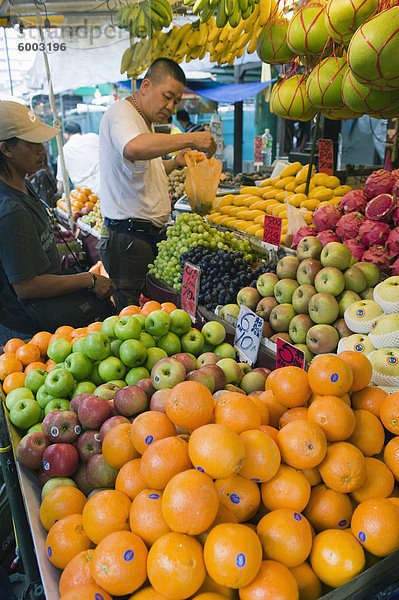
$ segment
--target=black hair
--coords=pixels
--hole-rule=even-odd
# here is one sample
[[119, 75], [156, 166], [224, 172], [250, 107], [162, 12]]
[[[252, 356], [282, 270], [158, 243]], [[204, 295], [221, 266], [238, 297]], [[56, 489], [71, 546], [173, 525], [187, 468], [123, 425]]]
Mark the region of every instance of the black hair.
[[186, 78], [184, 72], [177, 62], [167, 58], [159, 58], [154, 61], [146, 73], [145, 78], [152, 80], [155, 84], [163, 80], [168, 76], [170, 76], [180, 83], [186, 86]]
[[66, 124], [64, 128], [64, 132], [70, 135], [73, 135], [78, 133], [82, 133], [82, 131], [80, 125], [76, 122], [70, 122]]
[[[7, 159], [4, 153], [3, 153], [0, 148], [0, 176], [4, 175], [9, 173], [9, 169], [7, 163]], [[15, 145], [19, 140], [19, 138], [15, 137], [10, 138], [5, 140], [1, 140], [1, 142], [5, 142], [10, 145]]]
[[190, 122], [190, 117], [187, 111], [183, 109], [181, 109], [176, 112], [176, 119], [179, 121], [186, 122]]

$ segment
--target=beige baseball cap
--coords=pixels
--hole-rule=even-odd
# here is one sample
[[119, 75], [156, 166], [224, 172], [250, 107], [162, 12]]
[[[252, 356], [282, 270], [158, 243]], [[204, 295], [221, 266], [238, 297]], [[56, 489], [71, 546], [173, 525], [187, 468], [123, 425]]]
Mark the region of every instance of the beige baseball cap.
[[9, 101], [0, 101], [0, 142], [15, 137], [29, 142], [40, 143], [47, 142], [56, 136], [60, 130], [54, 127], [46, 125], [27, 107], [17, 102]]

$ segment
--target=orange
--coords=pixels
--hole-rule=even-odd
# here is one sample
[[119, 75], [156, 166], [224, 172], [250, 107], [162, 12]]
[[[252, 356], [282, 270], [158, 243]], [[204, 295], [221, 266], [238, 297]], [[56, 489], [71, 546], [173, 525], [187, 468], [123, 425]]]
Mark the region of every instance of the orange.
[[129, 600], [168, 600], [167, 597], [162, 594], [157, 592], [152, 586], [147, 586], [144, 588], [142, 588], [129, 597]]
[[39, 348], [41, 356], [44, 357], [46, 356], [49, 343], [49, 341], [52, 335], [50, 332], [44, 331], [40, 331], [33, 336], [31, 340], [31, 343], [35, 345]]
[[236, 591], [229, 587], [220, 585], [213, 580], [208, 573], [207, 573], [204, 581], [196, 594], [205, 593], [216, 593], [222, 596], [224, 600], [227, 598], [230, 600], [237, 600]]
[[231, 429], [222, 425], [216, 424], [208, 424], [194, 430], [190, 436], [188, 444], [188, 449], [190, 460], [195, 468], [206, 473], [213, 478], [226, 478], [236, 474], [240, 469], [243, 463], [245, 455], [245, 448], [244, 443], [238, 434]]
[[352, 404], [353, 409], [363, 409], [368, 410], [374, 414], [379, 418], [380, 406], [383, 399], [387, 396], [387, 392], [381, 388], [376, 386], [368, 386], [363, 389], [359, 391], [353, 393], [351, 398]]
[[[51, 337], [49, 341], [49, 346], [54, 341], [58, 339], [64, 339], [70, 342], [72, 341], [72, 336], [70, 335], [59, 333], [54, 333]], [[86, 328], [85, 329], [86, 331]]]
[[122, 492], [132, 500], [136, 497], [138, 493], [145, 489], [147, 486], [141, 475], [141, 459], [137, 458], [127, 462], [122, 466], [117, 475], [115, 483], [115, 489]]
[[261, 399], [259, 397], [255, 396], [250, 396], [252, 401], [255, 403], [259, 411], [261, 419], [261, 425], [268, 425], [269, 421], [269, 412], [267, 404]]
[[279, 508], [290, 508], [302, 513], [309, 500], [311, 491], [310, 483], [303, 472], [287, 465], [281, 464], [275, 476], [265, 483], [261, 484], [261, 495], [264, 506], [270, 511]]
[[210, 422], [213, 415], [214, 401], [211, 393], [207, 387], [201, 383], [193, 381], [185, 381], [178, 384], [173, 388], [166, 401], [165, 409], [168, 417], [175, 425], [184, 429], [191, 431]]
[[261, 425], [259, 429], [260, 430], [265, 432], [266, 433], [277, 443], [277, 441], [278, 429], [269, 425]]
[[220, 503], [230, 509], [236, 517], [238, 522], [245, 522], [251, 519], [257, 512], [261, 502], [259, 487], [256, 482], [243, 478], [239, 474], [225, 479], [218, 479], [214, 481], [219, 495]]
[[176, 311], [177, 307], [174, 303], [170, 302], [164, 302], [162, 303], [161, 304], [161, 309], [164, 311], [169, 313], [170, 315], [175, 309]]
[[175, 436], [171, 436], [152, 443], [144, 452], [141, 459], [140, 468], [141, 475], [147, 486], [154, 489], [163, 490], [170, 479], [176, 474], [192, 467], [188, 451], [188, 445], [186, 441], [179, 437]]
[[120, 596], [133, 593], [136, 590], [143, 584], [147, 577], [146, 566], [148, 552], [143, 540], [136, 534], [130, 531], [116, 531], [111, 533], [101, 540], [94, 550], [93, 556], [90, 567], [90, 571], [92, 576], [98, 584], [110, 594]]
[[313, 487], [317, 485], [322, 482], [322, 480], [319, 472], [317, 468], [318, 467], [315, 467], [311, 469], [303, 469], [301, 470], [308, 480], [312, 488]]
[[298, 585], [299, 595], [299, 600], [316, 600], [323, 595], [321, 580], [316, 575], [308, 562], [305, 562], [300, 565], [291, 568], [290, 571], [294, 576]]
[[61, 574], [59, 582], [59, 588], [60, 596], [62, 596], [72, 589], [80, 585], [89, 584], [96, 584], [90, 573], [90, 564], [94, 550], [90, 548], [89, 550], [85, 550], [76, 555], [67, 565]]
[[[83, 337], [86, 337], [88, 333], [87, 331], [87, 327], [81, 327], [73, 330], [71, 336], [62, 335], [60, 336], [71, 341], [75, 341]], [[53, 334], [56, 335], [60, 335], [58, 334]]]
[[83, 527], [83, 520], [81, 514], [73, 514], [66, 516], [54, 523], [47, 535], [45, 546], [46, 550], [46, 554], [51, 563], [60, 569], [64, 569], [73, 558], [83, 550], [87, 550], [92, 547], [92, 543]]
[[300, 513], [292, 509], [282, 508], [267, 513], [258, 523], [257, 528], [257, 533], [261, 542], [265, 558], [278, 561], [289, 567], [297, 566], [305, 561], [309, 555], [312, 545], [312, 531], [309, 521]]
[[300, 419], [307, 419], [307, 414], [308, 408], [301, 406], [302, 407], [297, 407], [286, 410], [280, 418], [278, 424], [280, 430], [284, 425], [293, 420]]
[[386, 556], [399, 549], [399, 507], [386, 498], [374, 498], [363, 501], [359, 504], [354, 511], [351, 522], [351, 529], [353, 534], [362, 545], [367, 550], [373, 555], [381, 557]]
[[221, 595], [221, 594], [210, 592], [206, 592], [200, 594], [193, 597], [193, 600], [225, 600], [226, 596]]
[[14, 357], [6, 357], [0, 361], [0, 379], [4, 380], [10, 374], [23, 371], [23, 366], [21, 361]]
[[309, 368], [308, 374], [309, 384], [313, 393], [324, 395], [328, 395], [341, 396], [350, 390], [353, 382], [353, 375], [352, 370], [347, 362], [335, 355], [325, 354], [317, 356], [312, 362]]
[[75, 587], [64, 594], [59, 600], [92, 600], [97, 597], [103, 600], [112, 600], [111, 596], [104, 590], [99, 586], [91, 584], [83, 584]]
[[47, 370], [47, 364], [40, 361], [36, 361], [31, 363], [30, 363], [26, 366], [24, 370], [24, 374], [26, 375], [31, 371], [37, 369]]
[[13, 372], [6, 376], [4, 380], [2, 385], [3, 391], [7, 394], [12, 390], [19, 387], [24, 387], [26, 377], [26, 373], [17, 372]]
[[77, 488], [70, 486], [60, 486], [50, 491], [44, 498], [40, 506], [40, 519], [43, 526], [48, 532], [57, 520], [71, 514], [82, 514], [86, 501], [85, 495]]
[[103, 321], [96, 321], [87, 326], [87, 333], [97, 332], [101, 330], [102, 322]]
[[328, 442], [342, 441], [350, 437], [355, 429], [356, 421], [354, 414], [351, 408], [337, 396], [321, 396], [312, 402], [308, 410], [308, 419], [319, 425], [325, 434]]
[[10, 352], [6, 353], [6, 352], [0, 355], [0, 362], [7, 358], [15, 358], [15, 352]]
[[368, 358], [364, 354], [357, 352], [348, 350], [339, 353], [338, 356], [346, 362], [347, 362], [351, 369], [353, 374], [353, 383], [348, 391], [351, 392], [360, 391], [370, 384], [372, 373], [372, 366]]
[[384, 461], [392, 472], [396, 481], [399, 481], [399, 436], [394, 436], [386, 445], [384, 451], [383, 457]]
[[249, 429], [258, 429], [261, 423], [261, 417], [260, 412], [254, 401], [249, 397], [240, 393], [230, 392], [219, 399], [216, 403], [214, 410], [214, 415], [215, 423], [229, 427], [239, 434]]
[[352, 434], [348, 439], [348, 441], [358, 447], [364, 455], [369, 456], [381, 453], [385, 440], [385, 434], [383, 426], [377, 416], [367, 410], [359, 409], [354, 411], [354, 414], [356, 423], [355, 428]]
[[310, 559], [312, 568], [321, 581], [327, 585], [336, 588], [346, 583], [358, 575], [363, 569], [365, 565], [365, 555], [362, 547], [349, 530], [329, 529], [319, 533], [314, 539]]
[[339, 492], [346, 493], [351, 492], [361, 487], [364, 483], [367, 475], [365, 458], [361, 451], [355, 446], [348, 442], [336, 442], [329, 445], [325, 458], [318, 468], [321, 476], [325, 484], [332, 489]]
[[245, 453], [245, 458], [239, 473], [241, 477], [258, 482], [265, 482], [274, 477], [280, 467], [281, 457], [279, 449], [275, 441], [266, 433], [259, 430], [254, 429], [245, 431], [239, 435], [244, 443]]
[[271, 384], [271, 389], [277, 402], [291, 408], [305, 405], [311, 394], [311, 390], [308, 381], [308, 374], [304, 370], [294, 366], [290, 366], [277, 369]]
[[384, 462], [376, 458], [366, 456], [365, 458], [367, 475], [364, 484], [359, 488], [350, 494], [352, 499], [357, 503], [359, 503], [370, 498], [387, 497], [393, 492], [395, 482], [393, 474]]
[[106, 434], [102, 442], [102, 452], [107, 463], [115, 469], [119, 469], [129, 461], [137, 458], [139, 454], [131, 442], [131, 423], [122, 423], [111, 428]]
[[141, 537], [149, 548], [161, 536], [170, 531], [170, 529], [166, 523], [162, 515], [162, 493], [158, 490], [145, 489], [138, 494], [132, 503], [130, 511], [130, 527], [132, 531]]
[[162, 501], [162, 514], [164, 519], [171, 530], [181, 533], [186, 533], [190, 535], [196, 535], [206, 530], [212, 523], [217, 515], [219, 504], [219, 498], [217, 489], [211, 478], [206, 474], [194, 469], [191, 469], [177, 474], [167, 484], [164, 491]]
[[51, 359], [48, 359], [46, 362], [46, 370], [49, 372], [55, 367], [57, 363]]
[[65, 335], [70, 337], [75, 329], [74, 327], [68, 325], [65, 325], [58, 327], [55, 332], [55, 334], [60, 334]]
[[[275, 397], [271, 389], [266, 390], [266, 391], [259, 395], [259, 399], [266, 403], [268, 409], [269, 417], [269, 425], [276, 428], [278, 427], [279, 419], [284, 413], [287, 409], [287, 407], [278, 402]], [[270, 374], [266, 382], [270, 379]], [[272, 371], [272, 375], [273, 373], [276, 371]]]
[[298, 586], [294, 576], [287, 567], [279, 562], [271, 560], [264, 560], [255, 578], [247, 585], [240, 588], [239, 593], [240, 600], [257, 600], [261, 598], [263, 600], [299, 600]]
[[235, 589], [248, 585], [254, 578], [258, 572], [262, 562], [262, 549], [260, 541], [255, 532], [245, 525], [234, 523], [224, 523], [216, 526], [211, 530], [204, 544], [204, 559], [207, 572], [216, 583]]
[[201, 544], [193, 538], [182, 533], [170, 532], [159, 538], [151, 547], [148, 554], [147, 569], [149, 581], [158, 593], [167, 592], [169, 600], [183, 600], [194, 594], [201, 586], [205, 578], [205, 568]]
[[176, 428], [166, 414], [156, 411], [145, 411], [134, 418], [134, 419], [131, 425], [131, 442], [136, 450], [141, 454], [155, 441], [164, 438], [177, 435]]
[[307, 469], [312, 468], [320, 464], [326, 454], [327, 448], [327, 442], [325, 434], [317, 424], [309, 420], [298, 419], [290, 422], [281, 429], [278, 434], [277, 439], [282, 458], [284, 462], [293, 467], [301, 469]]
[[380, 418], [382, 423], [388, 431], [397, 435], [399, 434], [399, 393], [394, 393], [388, 395], [384, 397], [380, 405]]
[[24, 341], [19, 338], [10, 338], [6, 343], [4, 347], [4, 352], [7, 353], [15, 353], [18, 348], [24, 345], [25, 345], [25, 341]]
[[127, 496], [118, 490], [104, 490], [95, 494], [87, 501], [82, 513], [83, 521], [83, 525], [86, 533], [93, 542], [97, 544], [109, 534], [116, 531], [129, 530], [129, 517], [131, 502]]
[[145, 316], [147, 316], [152, 312], [156, 310], [161, 310], [162, 308], [161, 304], [159, 302], [155, 301], [147, 301], [141, 308], [141, 313]]
[[274, 369], [276, 370], [271, 371], [266, 379], [265, 386], [265, 391], [271, 390], [272, 388], [272, 384], [274, 379], [277, 375], [277, 373], [278, 369]]
[[344, 529], [350, 526], [350, 521], [353, 511], [352, 504], [348, 495], [331, 489], [322, 483], [312, 488], [308, 504], [303, 513], [317, 532], [328, 529]]
[[131, 305], [124, 307], [119, 314], [119, 317], [127, 316], [131, 315], [140, 314], [141, 310], [139, 306], [135, 305]]
[[231, 509], [227, 508], [224, 504], [219, 504], [218, 512], [215, 519], [209, 528], [202, 533], [195, 537], [203, 545], [210, 531], [217, 525], [221, 523], [236, 523], [238, 522], [237, 518]]

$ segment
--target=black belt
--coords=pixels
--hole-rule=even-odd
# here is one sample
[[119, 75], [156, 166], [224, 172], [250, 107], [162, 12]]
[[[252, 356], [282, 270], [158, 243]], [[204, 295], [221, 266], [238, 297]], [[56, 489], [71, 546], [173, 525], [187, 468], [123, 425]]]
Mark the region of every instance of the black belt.
[[104, 219], [104, 223], [106, 227], [117, 232], [131, 234], [137, 232], [145, 233], [158, 234], [163, 231], [164, 227], [156, 227], [151, 221], [143, 219], [136, 219], [132, 218], [123, 220], [110, 219], [105, 217]]

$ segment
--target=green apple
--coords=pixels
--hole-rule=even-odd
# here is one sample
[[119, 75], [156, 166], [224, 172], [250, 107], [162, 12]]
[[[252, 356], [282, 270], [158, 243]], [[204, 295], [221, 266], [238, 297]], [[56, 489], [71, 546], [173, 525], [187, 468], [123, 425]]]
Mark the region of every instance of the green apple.
[[237, 362], [232, 358], [223, 358], [216, 363], [218, 367], [222, 369], [226, 377], [226, 384], [232, 383], [233, 384], [238, 385], [241, 381], [243, 377], [243, 372], [241, 368]]
[[141, 314], [136, 314], [132, 316], [141, 324], [142, 330], [144, 328], [146, 316]]
[[32, 369], [27, 375], [24, 383], [25, 387], [30, 389], [35, 395], [38, 390], [44, 383], [48, 372], [42, 369]]
[[337, 299], [339, 307], [339, 316], [343, 317], [346, 309], [355, 302], [361, 301], [361, 297], [355, 292], [351, 290], [344, 290], [343, 293], [338, 296]]
[[115, 356], [119, 358], [119, 353], [120, 347], [123, 342], [123, 340], [117, 339], [112, 339], [110, 343], [111, 355]]
[[165, 358], [168, 356], [166, 352], [162, 349], [157, 347], [152, 347], [147, 349], [147, 359], [144, 365], [147, 370], [151, 373], [151, 371], [153, 367], [157, 362], [163, 358]]
[[101, 378], [104, 382], [108, 382], [114, 379], [122, 379], [126, 372], [126, 368], [121, 359], [113, 356], [109, 356], [100, 362], [98, 368], [98, 372]]
[[219, 311], [219, 317], [224, 320], [228, 320], [227, 317], [229, 316], [233, 318], [233, 319], [237, 319], [239, 314], [240, 306], [239, 308], [238, 304], [234, 304], [230, 303], [231, 304], [224, 305]]
[[224, 327], [220, 322], [216, 321], [208, 321], [202, 328], [201, 332], [204, 337], [205, 341], [209, 344], [216, 346], [224, 342], [226, 335], [226, 331]]
[[65, 411], [69, 410], [70, 403], [67, 399], [61, 398], [55, 398], [48, 402], [44, 409], [44, 413], [46, 417], [51, 411], [58, 410]]
[[101, 361], [95, 361], [92, 366], [92, 370], [89, 377], [90, 381], [92, 381], [96, 386], [100, 385], [104, 383], [99, 374], [98, 369], [100, 362]]
[[161, 348], [167, 352], [168, 356], [172, 356], [174, 354], [181, 352], [181, 343], [180, 339], [176, 334], [170, 331], [164, 335], [158, 338], [157, 343], [157, 347]]
[[305, 361], [309, 363], [311, 362], [314, 357], [315, 356], [313, 352], [312, 353], [306, 345], [307, 344], [294, 344], [295, 347], [304, 352], [305, 356]]
[[272, 309], [269, 318], [270, 325], [274, 332], [281, 333], [289, 331], [289, 325], [295, 314], [292, 304], [288, 303], [280, 304]]
[[345, 289], [355, 291], [353, 292], [359, 293], [366, 289], [367, 285], [366, 277], [361, 269], [354, 265], [350, 267], [344, 272], [345, 284]]
[[383, 375], [391, 377], [399, 377], [399, 349], [395, 347], [386, 347], [377, 350], [368, 356], [371, 363], [374, 371]]
[[313, 322], [317, 324], [331, 324], [336, 320], [339, 314], [339, 307], [336, 299], [332, 294], [321, 292], [323, 293], [318, 293], [311, 297], [309, 304], [309, 315]]
[[31, 433], [38, 432], [42, 432], [42, 424], [43, 423], [39, 422], [30, 427], [27, 432], [28, 434]]
[[147, 332], [156, 337], [164, 336], [169, 330], [171, 319], [170, 315], [165, 311], [161, 310], [157, 310], [152, 312], [146, 317], [145, 322], [145, 328]]
[[198, 356], [202, 353], [205, 341], [203, 335], [198, 330], [194, 329], [190, 329], [189, 331], [182, 335], [181, 340], [181, 346], [182, 352], [189, 352], [197, 356]]
[[10, 411], [10, 420], [12, 424], [21, 429], [27, 430], [34, 425], [39, 422], [41, 415], [41, 409], [37, 401], [29, 398], [16, 400], [13, 404]]
[[380, 272], [377, 266], [372, 263], [361, 262], [357, 262], [354, 266], [358, 267], [363, 273], [366, 279], [367, 287], [373, 287], [377, 285], [380, 279]]
[[234, 347], [230, 343], [224, 342], [214, 347], [213, 351], [216, 355], [220, 357], [220, 359], [226, 358], [230, 358], [235, 359], [236, 355], [236, 351]]
[[120, 388], [126, 387], [127, 384], [125, 379], [114, 379], [106, 383], [110, 383], [119, 387]]
[[322, 268], [321, 262], [319, 260], [312, 258], [307, 258], [301, 262], [298, 268], [296, 276], [299, 285], [314, 285], [315, 279], [317, 274]]
[[5, 401], [7, 409], [11, 410], [12, 405], [18, 400], [25, 399], [34, 399], [34, 395], [32, 391], [28, 388], [24, 387], [18, 387], [20, 388], [15, 388], [8, 393]]
[[301, 239], [297, 247], [297, 257], [300, 262], [306, 259], [312, 258], [313, 259], [319, 259], [323, 248], [321, 241], [315, 236], [309, 236]]
[[146, 379], [150, 378], [150, 373], [148, 369], [143, 366], [137, 366], [139, 367], [134, 367], [129, 370], [126, 374], [125, 379], [128, 386], [135, 385], [139, 380]]
[[36, 394], [36, 399], [42, 409], [44, 409], [48, 403], [49, 402], [55, 398], [54, 396], [48, 393], [44, 385], [42, 385]]
[[[256, 285], [257, 290], [262, 297], [273, 296], [274, 288], [277, 283], [278, 283], [279, 279], [276, 274], [272, 273], [263, 273], [258, 277]], [[235, 317], [236, 319], [238, 316], [238, 311]]]
[[344, 275], [338, 268], [334, 267], [325, 267], [319, 271], [315, 277], [314, 284], [315, 288], [318, 293], [328, 293], [337, 296], [342, 293], [345, 288], [346, 281]]
[[147, 358], [147, 349], [145, 345], [137, 339], [127, 339], [121, 344], [119, 351], [119, 355], [121, 360], [126, 366], [130, 367], [134, 367], [139, 366], [144, 364]]
[[41, 493], [41, 500], [43, 501], [44, 498], [49, 492], [58, 487], [65, 486], [77, 487], [75, 481], [70, 478], [62, 477], [53, 477], [46, 481], [46, 482], [43, 486]]
[[65, 369], [60, 368], [51, 371], [48, 375], [45, 380], [44, 386], [46, 391], [54, 397], [63, 398], [67, 398], [73, 390], [75, 383], [74, 377], [70, 372]]
[[[313, 285], [309, 284], [302, 284], [295, 290], [292, 299], [292, 304], [293, 308], [296, 313], [304, 314], [308, 314], [309, 306], [309, 302], [312, 296], [316, 295], [316, 290]], [[274, 306], [270, 309], [273, 310]]]
[[169, 326], [170, 331], [180, 336], [188, 332], [191, 328], [192, 324], [191, 319], [187, 312], [181, 309], [176, 309], [171, 312], [170, 317], [170, 328]]
[[87, 379], [90, 374], [92, 370], [92, 363], [90, 359], [84, 354], [80, 352], [73, 352], [64, 360], [65, 369], [71, 373], [73, 377], [77, 380], [82, 380]]
[[85, 355], [92, 360], [102, 360], [109, 356], [111, 351], [110, 348], [110, 341], [108, 337], [104, 334], [100, 332], [92, 332], [85, 337], [84, 350]]
[[122, 317], [118, 319], [114, 326], [114, 332], [117, 338], [122, 340], [133, 339], [138, 339], [142, 330], [142, 327], [138, 319], [136, 319], [134, 315], [127, 315], [129, 316]]
[[72, 347], [72, 352], [83, 353], [84, 353], [84, 350], [85, 338], [82, 337], [73, 342]]
[[278, 303], [281, 304], [291, 303], [294, 291], [295, 291], [299, 284], [296, 280], [288, 278], [284, 278], [277, 283], [274, 288], [274, 296]]
[[156, 342], [153, 336], [146, 332], [147, 331], [142, 331], [139, 338], [139, 340], [148, 350], [148, 348], [156, 346]]
[[75, 396], [82, 393], [93, 393], [96, 387], [95, 383], [91, 381], [79, 381], [75, 386], [71, 395], [71, 399]]
[[339, 335], [336, 329], [332, 326], [328, 324], [318, 324], [310, 328], [307, 333], [306, 340], [306, 344], [309, 350], [314, 354], [322, 354], [335, 352], [339, 341]]
[[291, 321], [289, 327], [289, 334], [292, 340], [295, 344], [300, 343], [304, 344], [306, 340], [306, 336], [307, 332], [313, 325], [312, 320], [309, 315], [305, 314], [297, 314]]
[[56, 363], [64, 362], [65, 358], [72, 352], [72, 346], [70, 342], [63, 338], [58, 338], [51, 343], [47, 349], [47, 353], [48, 357]]
[[335, 267], [341, 270], [345, 270], [349, 267], [352, 257], [350, 251], [347, 247], [342, 244], [338, 242], [330, 242], [325, 245], [321, 253], [320, 258], [323, 267]]
[[112, 315], [112, 316], [107, 317], [102, 323], [100, 330], [100, 332], [104, 334], [111, 340], [115, 338], [116, 336], [114, 332], [114, 326], [119, 319], [120, 318], [116, 315]]
[[104, 400], [109, 401], [113, 398], [115, 394], [118, 389], [121, 389], [121, 386], [110, 382], [107, 382], [102, 384], [95, 389], [94, 394], [96, 396], [103, 399]]

